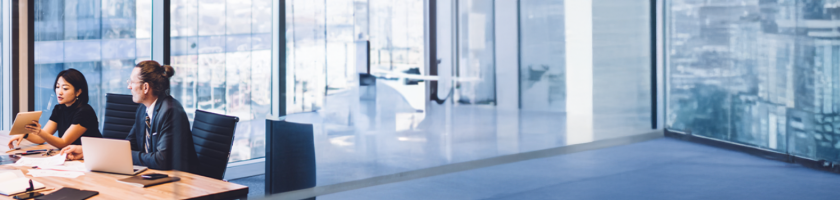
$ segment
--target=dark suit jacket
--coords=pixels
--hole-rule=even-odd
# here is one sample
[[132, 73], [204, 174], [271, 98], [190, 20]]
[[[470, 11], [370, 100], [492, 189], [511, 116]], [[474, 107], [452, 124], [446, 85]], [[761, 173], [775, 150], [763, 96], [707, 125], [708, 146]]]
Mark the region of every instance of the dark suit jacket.
[[153, 119], [151, 121], [152, 126], [150, 130], [151, 137], [150, 152], [144, 154], [145, 144], [145, 128], [146, 106], [138, 106], [134, 125], [126, 139], [130, 141], [132, 149], [132, 157], [134, 165], [146, 166], [152, 169], [167, 170], [174, 169], [189, 172], [196, 172], [197, 163], [197, 156], [192, 138], [189, 120], [181, 104], [175, 99], [168, 95], [159, 97], [154, 107]]

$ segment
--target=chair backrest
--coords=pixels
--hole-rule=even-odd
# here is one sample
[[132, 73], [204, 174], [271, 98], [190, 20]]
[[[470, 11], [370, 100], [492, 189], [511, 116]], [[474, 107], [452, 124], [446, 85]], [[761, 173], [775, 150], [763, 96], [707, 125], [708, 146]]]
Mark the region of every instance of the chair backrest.
[[126, 139], [135, 122], [135, 115], [139, 104], [132, 101], [132, 95], [116, 94], [108, 93], [106, 96], [106, 100], [105, 115], [103, 121], [103, 129], [101, 132], [104, 138], [122, 139]]
[[229, 158], [233, 142], [234, 134], [237, 122], [240, 121], [238, 117], [222, 115], [200, 110], [196, 110], [195, 116], [192, 128], [193, 140], [199, 164], [198, 174], [217, 179], [223, 179]]
[[313, 129], [313, 124], [296, 123], [266, 119], [266, 152], [265, 183], [266, 195], [279, 193], [314, 187], [316, 184], [316, 168]]

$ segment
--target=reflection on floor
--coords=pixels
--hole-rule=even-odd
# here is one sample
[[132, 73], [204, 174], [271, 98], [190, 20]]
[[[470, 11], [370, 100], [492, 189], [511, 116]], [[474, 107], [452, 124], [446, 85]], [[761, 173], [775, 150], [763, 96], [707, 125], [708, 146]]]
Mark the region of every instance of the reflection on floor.
[[[431, 102], [426, 110], [417, 108], [408, 102], [401, 93], [381, 78], [374, 88], [363, 87], [332, 94], [326, 100], [324, 108], [318, 112], [293, 114], [286, 117], [288, 121], [311, 123], [314, 125], [317, 169], [317, 185], [322, 186], [462, 162], [570, 145], [566, 141], [566, 115], [560, 112], [502, 111], [491, 105], [454, 105], [449, 102], [439, 105]], [[648, 132], [650, 130], [623, 126], [621, 120], [605, 120], [595, 126], [593, 140], [599, 140]], [[232, 182], [259, 183], [258, 177], [232, 181]], [[262, 191], [251, 190], [252, 197], [261, 196]], [[622, 128], [626, 131], [611, 131]], [[629, 116], [634, 119], [645, 118]]]
[[627, 145], [508, 164], [377, 186], [320, 196], [318, 200], [341, 199], [838, 199], [840, 192], [835, 187], [840, 184], [840, 175], [806, 168], [799, 165], [765, 159], [739, 152], [696, 144], [669, 138], [663, 138]]

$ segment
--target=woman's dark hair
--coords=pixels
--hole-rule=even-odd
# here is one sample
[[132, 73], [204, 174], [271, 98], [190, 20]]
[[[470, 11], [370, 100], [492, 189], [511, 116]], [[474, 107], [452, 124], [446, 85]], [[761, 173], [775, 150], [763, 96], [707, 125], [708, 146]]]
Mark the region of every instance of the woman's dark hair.
[[[80, 105], [89, 103], [88, 85], [86, 80], [83, 74], [76, 69], [70, 68], [71, 69], [64, 70], [58, 73], [58, 74], [53, 85], [54, 88], [59, 78], [64, 77], [65, 81], [74, 87], [75, 91], [81, 90], [81, 94], [78, 95], [78, 100], [73, 104]], [[75, 104], [79, 102], [81, 104]]]
[[168, 65], [162, 66], [157, 62], [152, 60], [149, 60], [138, 63], [135, 67], [140, 69], [140, 80], [149, 84], [152, 90], [156, 96], [163, 96], [167, 94], [170, 87], [170, 79], [175, 73], [174, 68]]

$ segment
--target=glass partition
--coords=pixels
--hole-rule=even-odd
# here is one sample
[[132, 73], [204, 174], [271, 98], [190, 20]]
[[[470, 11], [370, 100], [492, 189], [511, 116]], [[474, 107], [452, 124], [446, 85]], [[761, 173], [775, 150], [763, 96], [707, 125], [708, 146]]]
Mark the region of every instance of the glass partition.
[[[286, 0], [287, 72], [289, 76], [287, 107], [287, 113], [317, 111], [329, 106], [326, 100], [329, 95], [342, 94], [351, 90], [358, 85], [356, 59], [361, 52], [356, 51], [358, 44], [369, 42], [370, 73], [378, 77], [384, 77], [382, 81], [395, 87], [404, 95], [417, 97], [407, 97], [415, 109], [425, 109], [423, 104], [424, 82], [408, 77], [425, 74], [424, 70], [423, 9], [423, 1], [417, 0], [398, 2], [382, 0], [334, 0], [320, 1]], [[339, 102], [333, 102], [332, 106], [345, 105]], [[350, 108], [336, 108], [341, 111]]]
[[496, 97], [495, 67], [494, 22], [494, 1], [478, 0], [466, 0], [462, 1], [458, 1], [457, 28], [458, 33], [457, 46], [458, 59], [456, 64], [455, 75], [456, 79], [455, 84], [456, 91], [453, 100], [461, 104], [488, 104], [495, 105]]
[[288, 113], [304, 112], [318, 110], [324, 107], [326, 95], [346, 90], [351, 86], [357, 75], [356, 70], [356, 40], [368, 40], [367, 29], [355, 25], [362, 16], [356, 14], [357, 10], [364, 11], [368, 9], [366, 1], [341, 0], [315, 1], [286, 0], [288, 54], [287, 58], [288, 74], [292, 74], [293, 80], [289, 93], [294, 93], [286, 106]]
[[84, 74], [89, 86], [90, 103], [99, 117], [101, 126], [104, 110], [106, 93], [130, 94], [125, 82], [136, 62], [150, 59], [151, 49], [151, 0], [84, 0], [68, 1], [34, 0], [34, 18], [35, 96], [34, 103], [36, 111], [43, 111], [40, 121], [48, 121], [53, 108], [57, 103], [53, 83], [58, 73], [64, 69], [75, 68]]
[[[172, 78], [171, 95], [181, 102], [191, 118], [197, 109], [239, 117], [230, 161], [246, 160], [264, 156], [264, 119], [270, 108], [271, 20], [262, 20], [271, 18], [271, 0], [232, 1], [228, 0], [171, 0], [170, 54], [171, 64], [176, 70], [176, 75]], [[151, 59], [151, 0], [94, 0], [60, 1], [36, 0], [35, 5], [35, 69], [36, 79], [35, 109], [44, 111], [41, 121], [47, 120], [56, 101], [52, 84], [58, 72], [70, 68], [79, 69], [86, 77], [90, 87], [91, 104], [102, 119], [106, 93], [129, 93], [124, 81], [138, 61]]]
[[177, 70], [171, 84], [171, 95], [181, 101], [189, 116], [193, 117], [195, 109], [239, 117], [234, 136], [234, 141], [229, 160], [232, 162], [264, 157], [265, 151], [265, 117], [270, 112], [271, 54], [271, 30], [272, 0], [173, 0], [170, 5], [171, 13], [170, 31], [171, 43], [171, 65]]
[[[518, 20], [519, 47], [518, 52], [519, 56], [517, 85], [518, 89], [519, 111], [523, 117], [519, 121], [522, 135], [542, 135], [540, 146], [543, 148], [566, 145], [568, 132], [566, 109], [566, 39], [565, 4], [564, 0], [534, 0], [532, 1], [519, 1]], [[592, 135], [589, 133], [581, 133], [585, 135]], [[513, 84], [511, 83], [498, 83], [502, 84]]]
[[[591, 1], [591, 22], [580, 19], [567, 18], [569, 9], [584, 9], [574, 7], [568, 8], [564, 0], [534, 0], [519, 2], [519, 76], [520, 108], [525, 114], [535, 113], [550, 116], [536, 120], [523, 121], [523, 127], [549, 126], [555, 129], [564, 129], [567, 125], [567, 107], [581, 106], [581, 102], [566, 101], [570, 96], [589, 101], [593, 104], [589, 114], [595, 124], [591, 127], [592, 140], [596, 140], [647, 131], [651, 129], [651, 94], [650, 31], [650, 1], [640, 0], [613, 0]], [[573, 33], [580, 35], [581, 27], [591, 27], [592, 39], [591, 46], [591, 66], [584, 63], [570, 63], [567, 57], [567, 51], [586, 51], [567, 42]], [[572, 66], [579, 72], [583, 69], [592, 71], [590, 77], [571, 79], [568, 74]], [[591, 93], [569, 93], [568, 87], [581, 87], [591, 84]], [[590, 99], [572, 95], [591, 95]], [[575, 131], [566, 134], [581, 134]], [[573, 31], [569, 27], [577, 27]]]
[[[651, 45], [656, 42], [651, 40], [651, 0], [592, 0], [592, 40], [593, 52], [592, 61], [593, 107], [594, 135], [593, 139], [598, 140], [607, 138], [647, 132], [651, 130], [652, 108], [651, 73], [654, 69], [651, 62]], [[576, 87], [579, 83], [567, 82], [567, 87]]]
[[667, 112], [666, 125], [668, 129], [810, 158], [836, 161], [840, 159], [840, 107], [834, 106], [840, 103], [840, 47], [838, 29], [838, 3], [831, 1], [666, 1], [666, 32]]
[[565, 58], [565, 23], [563, 1], [559, 0], [520, 1], [519, 24], [520, 30], [520, 70], [519, 74], [520, 104], [522, 110], [558, 112], [565, 112], [566, 101]]

